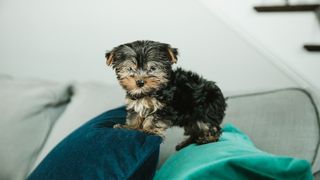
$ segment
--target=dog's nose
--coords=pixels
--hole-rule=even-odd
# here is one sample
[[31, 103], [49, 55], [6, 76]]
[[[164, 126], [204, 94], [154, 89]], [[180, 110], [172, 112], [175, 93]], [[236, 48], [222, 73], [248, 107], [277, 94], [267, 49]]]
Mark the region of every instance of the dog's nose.
[[137, 80], [136, 83], [138, 87], [140, 87], [144, 86], [144, 81], [142, 80]]

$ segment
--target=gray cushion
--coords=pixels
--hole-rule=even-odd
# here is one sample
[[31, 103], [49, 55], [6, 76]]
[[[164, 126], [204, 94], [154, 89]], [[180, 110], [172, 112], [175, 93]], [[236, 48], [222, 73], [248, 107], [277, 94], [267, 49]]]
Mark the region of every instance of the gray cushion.
[[319, 144], [319, 119], [317, 109], [309, 93], [301, 89], [293, 88], [291, 89], [287, 89], [262, 93], [251, 94], [242, 96], [234, 96], [229, 98], [226, 116], [224, 122], [231, 122], [234, 124], [247, 134], [248, 134], [257, 147], [267, 152], [280, 155], [286, 155], [305, 159], [312, 163], [315, 161]]
[[0, 143], [0, 161], [1, 165], [0, 172], [0, 179], [13, 179], [15, 180], [24, 179], [34, 161], [42, 147], [52, 126], [55, 121], [65, 108], [65, 104], [70, 98], [69, 90], [68, 86], [55, 83], [36, 80], [18, 80], [4, 76], [0, 76]]

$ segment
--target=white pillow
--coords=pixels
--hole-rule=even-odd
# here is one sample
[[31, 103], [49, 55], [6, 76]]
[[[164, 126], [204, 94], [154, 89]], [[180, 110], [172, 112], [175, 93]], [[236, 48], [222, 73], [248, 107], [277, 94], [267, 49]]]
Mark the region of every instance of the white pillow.
[[66, 85], [38, 80], [17, 80], [6, 76], [0, 75], [0, 143], [0, 161], [1, 165], [0, 172], [0, 179], [13, 179], [17, 180], [25, 178], [42, 147], [49, 133], [51, 128], [56, 120], [65, 108], [65, 104], [69, 101], [70, 95], [69, 87]]
[[36, 167], [53, 148], [64, 138], [73, 131], [89, 120], [102, 113], [113, 108], [119, 107], [124, 104], [125, 95], [125, 91], [121, 89], [119, 85], [110, 85], [99, 83], [95, 83], [77, 83], [73, 85], [73, 92], [74, 94], [70, 103], [65, 111], [57, 121], [45, 145], [37, 159], [36, 163], [34, 165], [32, 170]]

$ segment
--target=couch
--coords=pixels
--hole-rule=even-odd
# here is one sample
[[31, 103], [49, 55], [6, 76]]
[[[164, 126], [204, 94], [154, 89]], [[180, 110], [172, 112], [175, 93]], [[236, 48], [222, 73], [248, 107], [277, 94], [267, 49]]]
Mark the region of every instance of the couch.
[[[65, 137], [84, 123], [101, 113], [124, 104], [124, 91], [117, 85], [94, 82], [82, 82], [60, 83], [36, 79], [25, 79], [17, 78], [6, 75], [0, 75], [0, 150], [0, 179], [16, 180], [25, 179], [54, 147]], [[248, 135], [259, 149], [273, 154], [291, 156], [307, 160], [311, 163], [315, 179], [320, 179], [319, 128], [319, 99], [316, 93], [310, 90], [297, 87], [246, 93], [226, 92], [228, 106], [224, 123], [231, 122]], [[184, 138], [182, 128], [173, 127], [168, 129], [165, 141], [161, 144], [158, 168], [164, 163], [169, 156], [175, 153], [174, 146]]]

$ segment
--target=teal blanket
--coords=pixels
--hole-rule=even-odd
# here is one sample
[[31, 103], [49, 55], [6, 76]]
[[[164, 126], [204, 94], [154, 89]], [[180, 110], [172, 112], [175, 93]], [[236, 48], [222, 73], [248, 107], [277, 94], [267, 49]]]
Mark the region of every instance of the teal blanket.
[[220, 179], [243, 180], [252, 179], [256, 180], [269, 179], [277, 179], [284, 180], [297, 179], [306, 180], [313, 179], [309, 162], [303, 160], [290, 157], [280, 156], [273, 155], [262, 151], [256, 148], [249, 138], [239, 130], [229, 123], [223, 129], [223, 134], [218, 142], [199, 146], [195, 145], [191, 145], [178, 152], [169, 158], [156, 174], [154, 178], [155, 180], [174, 179]]

